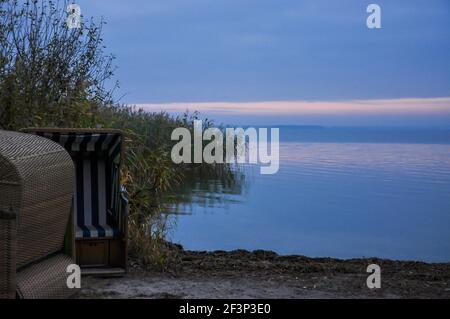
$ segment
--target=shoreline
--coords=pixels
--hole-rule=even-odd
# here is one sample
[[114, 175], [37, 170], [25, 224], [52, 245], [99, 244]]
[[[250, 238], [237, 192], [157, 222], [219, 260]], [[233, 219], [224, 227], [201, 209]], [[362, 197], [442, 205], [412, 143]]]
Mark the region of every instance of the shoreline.
[[[120, 278], [107, 278], [83, 277], [82, 288], [77, 297], [82, 298], [267, 298], [441, 298], [450, 299], [450, 263], [430, 263], [410, 261], [400, 261], [376, 258], [339, 259], [331, 258], [312, 258], [299, 255], [282, 256], [270, 251], [257, 250], [252, 252], [243, 250], [204, 252], [183, 250], [181, 246], [173, 245], [176, 249], [178, 263], [171, 264], [165, 272], [152, 270], [132, 262], [126, 275]], [[381, 289], [367, 289], [366, 280], [369, 275], [366, 271], [368, 264], [378, 264], [381, 268]]]

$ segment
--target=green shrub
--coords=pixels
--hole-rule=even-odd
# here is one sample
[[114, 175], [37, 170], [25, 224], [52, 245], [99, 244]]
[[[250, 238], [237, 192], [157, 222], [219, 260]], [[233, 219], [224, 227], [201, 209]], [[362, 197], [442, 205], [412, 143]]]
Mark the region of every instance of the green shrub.
[[[165, 241], [168, 227], [166, 215], [162, 214], [169, 194], [176, 186], [186, 183], [185, 177], [196, 169], [227, 174], [231, 172], [227, 165], [174, 165], [169, 157], [172, 144], [170, 137], [172, 129], [183, 126], [193, 130], [193, 120], [199, 118], [197, 113], [174, 117], [166, 113], [150, 113], [113, 102], [113, 94], [118, 84], [113, 81], [114, 69], [114, 57], [105, 53], [102, 37], [102, 21], [98, 24], [91, 20], [78, 29], [68, 29], [65, 22], [67, 1], [35, 0], [22, 1], [10, 0], [0, 0], [0, 129], [15, 130], [25, 127], [104, 127], [119, 128], [127, 132], [127, 150], [122, 181], [127, 187], [130, 198], [129, 233], [130, 253], [142, 263], [164, 268], [170, 253], [166, 248]], [[206, 126], [212, 125], [211, 121], [206, 121]]]

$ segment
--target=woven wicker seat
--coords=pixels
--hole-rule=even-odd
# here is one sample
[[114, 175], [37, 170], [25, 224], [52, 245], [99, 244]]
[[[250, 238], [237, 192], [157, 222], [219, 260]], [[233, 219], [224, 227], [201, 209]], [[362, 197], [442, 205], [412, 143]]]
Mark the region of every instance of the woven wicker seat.
[[63, 147], [47, 139], [33, 135], [0, 130], [0, 298], [13, 298], [17, 296], [25, 298], [69, 297], [74, 291], [67, 288], [66, 282], [67, 276], [66, 267], [73, 262], [71, 256], [73, 245], [71, 211], [74, 177], [74, 167], [70, 156]]

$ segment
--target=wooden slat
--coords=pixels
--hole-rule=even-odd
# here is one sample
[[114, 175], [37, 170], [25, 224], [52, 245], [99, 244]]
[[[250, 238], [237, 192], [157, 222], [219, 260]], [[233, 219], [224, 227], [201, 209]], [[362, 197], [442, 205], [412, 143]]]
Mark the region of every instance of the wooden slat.
[[116, 267], [112, 268], [106, 267], [97, 267], [99, 268], [94, 267], [90, 267], [88, 268], [82, 268], [81, 271], [83, 276], [123, 276], [126, 272], [124, 268]]

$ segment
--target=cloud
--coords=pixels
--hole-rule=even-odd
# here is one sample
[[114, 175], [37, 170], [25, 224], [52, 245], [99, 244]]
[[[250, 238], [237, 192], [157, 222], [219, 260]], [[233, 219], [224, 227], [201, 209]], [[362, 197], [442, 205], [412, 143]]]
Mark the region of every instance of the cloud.
[[421, 115], [450, 114], [450, 97], [440, 97], [436, 98], [411, 98], [389, 99], [363, 100], [331, 101], [273, 101], [251, 102], [208, 102], [192, 103], [137, 104], [136, 106], [145, 110], [152, 111], [182, 112], [186, 110], [196, 110], [208, 114], [238, 115], [371, 115]]
[[339, 125], [387, 126], [450, 126], [450, 97], [437, 97], [435, 98], [415, 98], [377, 99], [334, 101], [308, 101], [304, 100], [290, 101], [231, 102], [216, 102], [166, 103], [158, 104], [152, 103], [135, 105], [139, 108], [149, 111], [164, 111], [176, 115], [187, 111], [199, 111], [202, 117], [208, 117], [219, 123], [242, 125], [320, 125], [331, 126]]

